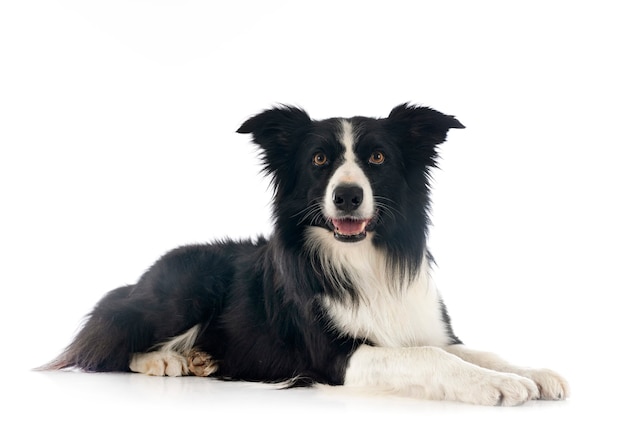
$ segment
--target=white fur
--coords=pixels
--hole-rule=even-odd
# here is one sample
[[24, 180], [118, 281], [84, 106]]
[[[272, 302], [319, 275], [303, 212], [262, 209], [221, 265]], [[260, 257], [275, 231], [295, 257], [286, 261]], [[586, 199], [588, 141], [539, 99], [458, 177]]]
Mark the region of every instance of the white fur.
[[345, 150], [343, 163], [338, 167], [330, 179], [326, 189], [323, 205], [323, 211], [325, 216], [334, 217], [338, 215], [333, 200], [333, 192], [338, 185], [345, 184], [354, 184], [360, 186], [363, 190], [363, 201], [356, 213], [356, 217], [362, 219], [368, 219], [373, 217], [375, 209], [373, 191], [366, 175], [358, 163], [355, 151], [356, 136], [352, 124], [346, 120], [342, 120], [341, 125], [341, 131], [339, 135], [339, 141], [343, 145]]
[[423, 399], [444, 400], [453, 400], [482, 405], [516, 405], [540, 397], [538, 386], [531, 380], [515, 374], [498, 372], [486, 369], [470, 363], [437, 347], [413, 347], [399, 348], [377, 347], [363, 345], [355, 351], [350, 360], [345, 379], [345, 386], [389, 389]]
[[170, 339], [164, 343], [159, 346], [159, 350], [164, 351], [174, 351], [180, 353], [184, 353], [188, 352], [193, 348], [198, 336], [200, 325], [195, 325], [185, 332], [178, 336]]
[[491, 370], [502, 372], [514, 373], [532, 380], [536, 383], [539, 389], [541, 399], [552, 400], [558, 400], [566, 398], [570, 393], [569, 386], [566, 380], [556, 373], [548, 369], [536, 369], [517, 366], [510, 364], [494, 354], [471, 349], [463, 345], [457, 344], [444, 347], [445, 350], [457, 356], [466, 361]]
[[333, 265], [335, 271], [344, 272], [351, 280], [357, 291], [359, 299], [355, 301], [345, 297], [325, 297], [323, 302], [335, 328], [343, 334], [359, 339], [364, 338], [377, 345], [391, 347], [401, 347], [426, 345], [443, 346], [447, 344], [449, 339], [445, 324], [440, 320], [441, 314], [438, 293], [428, 271], [428, 260], [424, 256], [420, 270], [416, 276], [405, 283], [401, 283], [390, 275], [384, 255], [371, 244], [371, 237], [362, 242], [345, 244], [338, 242], [325, 229], [311, 229], [319, 243], [326, 247], [320, 252], [325, 254], [324, 262], [328, 266]]

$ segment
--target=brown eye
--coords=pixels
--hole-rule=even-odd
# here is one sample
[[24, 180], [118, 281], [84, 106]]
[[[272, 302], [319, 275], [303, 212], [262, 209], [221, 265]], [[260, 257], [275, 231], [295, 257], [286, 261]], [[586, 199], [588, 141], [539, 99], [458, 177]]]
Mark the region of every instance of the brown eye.
[[312, 160], [314, 165], [317, 166], [324, 166], [328, 163], [328, 159], [326, 155], [321, 152], [319, 152], [314, 155]]
[[370, 164], [379, 165], [385, 162], [385, 155], [380, 151], [374, 151], [370, 156], [369, 160], [368, 161]]

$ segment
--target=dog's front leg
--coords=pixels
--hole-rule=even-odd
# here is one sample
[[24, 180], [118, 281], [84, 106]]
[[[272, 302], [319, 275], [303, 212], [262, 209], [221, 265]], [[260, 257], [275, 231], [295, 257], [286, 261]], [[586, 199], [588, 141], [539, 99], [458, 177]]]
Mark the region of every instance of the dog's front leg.
[[513, 373], [496, 372], [468, 362], [440, 348], [434, 347], [414, 347], [400, 348], [378, 347], [363, 345], [351, 355], [343, 384], [350, 386], [392, 390], [409, 393], [417, 398], [439, 400], [453, 400], [482, 405], [517, 405], [539, 397], [539, 390], [534, 381]]
[[501, 372], [513, 373], [533, 380], [537, 385], [539, 389], [541, 399], [550, 400], [561, 400], [569, 397], [569, 386], [566, 380], [558, 374], [548, 369], [536, 369], [521, 367], [510, 364], [496, 355], [486, 352], [470, 349], [461, 344], [456, 344], [445, 347], [446, 351], [453, 354], [470, 363], [489, 369]]

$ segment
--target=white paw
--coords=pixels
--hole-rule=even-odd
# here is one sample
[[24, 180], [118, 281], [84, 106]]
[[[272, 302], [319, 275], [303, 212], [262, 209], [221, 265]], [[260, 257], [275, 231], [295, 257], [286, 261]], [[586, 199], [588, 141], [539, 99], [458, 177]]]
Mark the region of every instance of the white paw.
[[471, 375], [471, 377], [457, 384], [457, 390], [453, 392], [451, 398], [471, 404], [488, 405], [516, 406], [539, 397], [539, 390], [535, 382], [527, 378], [515, 374], [486, 371], [481, 368], [481, 373], [477, 375]]
[[525, 369], [520, 374], [532, 380], [537, 384], [540, 394], [539, 399], [548, 400], [563, 400], [569, 397], [570, 391], [569, 386], [566, 380], [558, 374], [548, 369]]
[[187, 358], [173, 351], [156, 351], [152, 352], [134, 354], [129, 365], [130, 371], [156, 376], [168, 376], [172, 377], [186, 375], [188, 374]]

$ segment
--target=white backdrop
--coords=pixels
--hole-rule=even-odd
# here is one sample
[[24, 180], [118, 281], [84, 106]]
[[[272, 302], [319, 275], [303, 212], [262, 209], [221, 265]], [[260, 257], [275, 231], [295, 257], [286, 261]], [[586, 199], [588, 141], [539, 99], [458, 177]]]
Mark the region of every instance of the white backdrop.
[[[209, 440], [287, 438], [293, 427], [307, 442], [330, 441], [325, 428], [340, 428], [344, 440], [365, 441], [475, 440], [523, 445], [535, 440], [619, 445], [625, 442], [613, 404], [623, 403], [622, 347], [624, 238], [624, 90], [623, 15], [617, 1], [435, 2], [364, 1], [268, 2], [135, 1], [58, 1], [3, 2], [0, 8], [0, 136], [2, 340], [6, 342], [1, 367], [4, 407], [16, 410], [1, 425], [27, 442], [62, 439], [109, 444], [119, 437], [114, 427], [130, 430], [136, 443], [184, 440], [194, 426]], [[496, 351], [513, 361], [554, 368], [571, 380], [573, 396], [567, 403], [537, 403], [511, 410], [349, 396], [319, 391], [276, 392], [248, 385], [121, 375], [40, 374], [28, 370], [51, 359], [68, 343], [84, 316], [107, 290], [134, 281], [159, 256], [175, 246], [225, 237], [246, 237], [270, 233], [268, 184], [259, 174], [253, 146], [234, 132], [245, 118], [277, 103], [300, 105], [315, 118], [360, 115], [385, 116], [393, 106], [408, 100], [458, 117], [468, 129], [451, 131], [435, 181], [431, 248], [439, 264], [438, 279], [458, 334], [469, 346]]]

